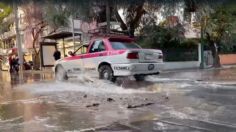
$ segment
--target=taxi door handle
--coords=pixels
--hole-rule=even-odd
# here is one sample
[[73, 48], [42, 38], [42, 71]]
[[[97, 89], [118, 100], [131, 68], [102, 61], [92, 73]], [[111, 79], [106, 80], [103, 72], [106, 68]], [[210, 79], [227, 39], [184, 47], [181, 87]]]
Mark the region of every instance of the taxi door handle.
[[100, 52], [99, 56], [103, 56], [102, 52], [101, 54]]

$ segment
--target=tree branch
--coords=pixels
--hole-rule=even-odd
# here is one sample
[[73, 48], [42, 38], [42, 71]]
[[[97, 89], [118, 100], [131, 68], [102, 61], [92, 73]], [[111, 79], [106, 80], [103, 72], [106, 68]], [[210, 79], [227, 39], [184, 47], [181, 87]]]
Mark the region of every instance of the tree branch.
[[131, 24], [136, 28], [138, 25], [141, 19], [141, 18], [146, 12], [143, 7], [144, 5], [144, 3], [142, 3], [142, 4], [138, 6], [135, 10], [136, 10], [136, 14], [135, 18], [131, 21]]
[[122, 30], [124, 31], [128, 29], [127, 25], [125, 23], [118, 12], [117, 8], [113, 10], [115, 11], [114, 12], [117, 19], [121, 24], [120, 25]]

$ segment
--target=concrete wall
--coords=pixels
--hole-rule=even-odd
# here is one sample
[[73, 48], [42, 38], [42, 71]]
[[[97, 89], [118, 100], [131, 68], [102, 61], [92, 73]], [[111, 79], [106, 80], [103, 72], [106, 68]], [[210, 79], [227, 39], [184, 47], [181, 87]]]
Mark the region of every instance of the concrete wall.
[[[199, 61], [194, 61], [178, 62], [164, 62], [163, 69], [164, 70], [171, 70], [180, 69], [184, 69], [199, 68], [200, 63], [200, 59]], [[220, 60], [222, 65], [225, 65], [236, 64], [236, 54], [226, 54], [224, 55], [220, 55]], [[208, 56], [206, 60], [206, 54], [205, 56], [205, 61], [211, 61], [213, 60], [209, 60]], [[208, 62], [204, 62], [206, 63], [206, 68], [209, 65]]]
[[199, 64], [200, 65], [199, 61], [189, 61], [185, 62], [164, 62], [163, 69], [163, 70], [167, 70], [182, 69], [188, 69], [195, 68], [199, 68]]
[[225, 65], [236, 64], [236, 54], [225, 54], [223, 55], [224, 54], [220, 55], [220, 61], [222, 65]]

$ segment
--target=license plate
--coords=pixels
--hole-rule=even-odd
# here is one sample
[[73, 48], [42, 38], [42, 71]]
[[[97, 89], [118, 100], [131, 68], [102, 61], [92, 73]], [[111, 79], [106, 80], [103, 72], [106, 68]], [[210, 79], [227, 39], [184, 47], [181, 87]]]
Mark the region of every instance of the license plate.
[[153, 60], [154, 58], [154, 56], [152, 55], [146, 55], [145, 58], [147, 60]]

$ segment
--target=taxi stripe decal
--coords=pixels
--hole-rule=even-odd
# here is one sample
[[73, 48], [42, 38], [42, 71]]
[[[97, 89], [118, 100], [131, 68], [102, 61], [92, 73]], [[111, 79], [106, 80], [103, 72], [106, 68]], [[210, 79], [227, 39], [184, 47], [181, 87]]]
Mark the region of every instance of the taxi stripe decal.
[[107, 51], [103, 52], [90, 53], [86, 54], [78, 55], [73, 56], [64, 58], [63, 60], [66, 61], [75, 60], [80, 59], [84, 59], [98, 57], [103, 57], [108, 56], [119, 55], [125, 53], [126, 50], [119, 50], [117, 51], [109, 51], [111, 52]]

